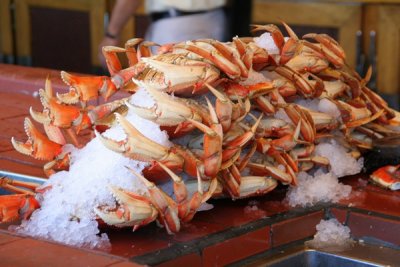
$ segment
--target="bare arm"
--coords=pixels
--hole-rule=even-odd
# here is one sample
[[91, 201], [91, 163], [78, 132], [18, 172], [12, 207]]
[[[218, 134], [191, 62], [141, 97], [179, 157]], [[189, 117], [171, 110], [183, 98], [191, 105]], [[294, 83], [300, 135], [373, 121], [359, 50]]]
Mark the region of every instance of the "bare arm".
[[113, 35], [118, 37], [126, 23], [136, 10], [139, 6], [141, 2], [140, 0], [117, 0], [113, 9], [108, 27], [107, 28], [107, 32]]
[[113, 9], [109, 23], [106, 30], [108, 34], [116, 37], [112, 38], [105, 36], [99, 45], [98, 54], [98, 58], [105, 69], [106, 65], [105, 59], [102, 53], [102, 47], [107, 46], [117, 46], [119, 43], [119, 38], [122, 30], [125, 25], [129, 19], [133, 14], [139, 6], [142, 0], [117, 0]]

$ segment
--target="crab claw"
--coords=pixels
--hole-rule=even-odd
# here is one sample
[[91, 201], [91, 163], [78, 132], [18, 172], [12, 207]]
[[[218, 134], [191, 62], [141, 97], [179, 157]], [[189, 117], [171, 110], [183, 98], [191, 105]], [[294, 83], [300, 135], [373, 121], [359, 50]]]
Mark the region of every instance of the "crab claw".
[[20, 218], [24, 219], [28, 219], [34, 211], [40, 207], [40, 204], [32, 194], [20, 194], [16, 195], [4, 195], [0, 196], [0, 222], [11, 222]]
[[150, 196], [149, 199], [156, 208], [158, 212], [158, 220], [161, 224], [165, 226], [168, 233], [171, 234], [179, 232], [181, 226], [180, 221], [178, 215], [178, 208], [176, 204], [173, 199], [160, 189], [153, 183], [148, 180], [143, 176], [137, 173], [133, 169], [128, 168], [128, 170], [144, 183], [145, 187], [146, 186]]
[[33, 124], [29, 118], [25, 118], [24, 125], [25, 130], [27, 137], [28, 135], [28, 140], [24, 143], [17, 141], [12, 137], [11, 141], [14, 148], [20, 153], [34, 157], [35, 159], [46, 160], [52, 160], [58, 156], [62, 151], [62, 145], [57, 143], [50, 140], [43, 134], [36, 129]]
[[76, 103], [79, 101], [86, 102], [92, 99], [96, 98], [100, 95], [104, 97], [106, 100], [118, 90], [114, 83], [110, 78], [106, 76], [102, 76], [84, 77], [72, 75], [62, 70], [61, 77], [65, 83], [72, 87], [72, 88], [68, 93], [64, 94], [57, 94], [57, 98], [62, 102], [69, 104]]
[[370, 176], [371, 179], [378, 184], [386, 188], [388, 188], [392, 190], [399, 190], [400, 188], [400, 173], [399, 171], [400, 165], [394, 165], [396, 166], [388, 165], [383, 167], [382, 167], [373, 172]]
[[308, 38], [313, 39], [321, 44], [321, 48], [322, 52], [330, 62], [339, 68], [343, 66], [345, 63], [344, 64], [345, 58], [345, 53], [343, 49], [336, 40], [325, 34], [320, 34], [310, 33], [305, 35], [304, 34], [303, 38]]
[[143, 118], [150, 120], [162, 126], [176, 126], [182, 123], [186, 122], [187, 119], [193, 119], [197, 121], [201, 121], [200, 115], [187, 105], [181, 102], [165, 93], [155, 89], [148, 86], [145, 86], [144, 88], [149, 96], [153, 99], [154, 105], [150, 108], [142, 107], [126, 102], [126, 105], [138, 115]]
[[118, 227], [134, 226], [134, 231], [137, 227], [149, 224], [157, 218], [158, 214], [157, 210], [155, 208], [147, 198], [114, 186], [110, 186], [109, 188], [112, 194], [116, 201], [116, 207], [104, 206], [95, 207], [94, 210], [97, 216], [101, 218], [106, 224], [111, 225]]
[[116, 141], [109, 138], [105, 137], [100, 134], [96, 132], [96, 135], [105, 146], [110, 149], [116, 152], [121, 153], [130, 158], [134, 159], [148, 162], [156, 160], [156, 161], [160, 161], [169, 166], [169, 164], [165, 162], [169, 162], [173, 165], [177, 164], [182, 166], [183, 162], [182, 158], [170, 152], [170, 149], [151, 140], [138, 131], [130, 122], [121, 115], [117, 113], [115, 113], [118, 122], [122, 127], [127, 136], [125, 140], [120, 141]]

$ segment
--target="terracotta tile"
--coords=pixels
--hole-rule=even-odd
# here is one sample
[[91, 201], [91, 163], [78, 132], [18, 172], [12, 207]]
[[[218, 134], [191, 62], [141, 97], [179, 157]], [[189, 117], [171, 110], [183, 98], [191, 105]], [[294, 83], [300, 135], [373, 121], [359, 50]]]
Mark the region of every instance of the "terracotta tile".
[[200, 212], [195, 215], [196, 220], [218, 224], [224, 225], [226, 229], [230, 227], [239, 226], [248, 223], [261, 218], [267, 217], [267, 212], [264, 210], [257, 204], [257, 211], [253, 211], [249, 210], [249, 203], [256, 201], [258, 198], [251, 200], [247, 199], [239, 200], [235, 200], [235, 201], [228, 199], [215, 200], [211, 202], [214, 206], [213, 210], [204, 211]]
[[107, 255], [60, 245], [28, 238], [23, 239], [0, 246], [0, 261], [2, 266], [57, 266], [61, 267], [66, 266], [104, 266], [121, 261], [121, 258], [111, 257]]
[[1, 232], [0, 233], [0, 246], [3, 245], [7, 244], [8, 243], [16, 241], [21, 239], [21, 237], [16, 236], [8, 234]]
[[147, 253], [152, 251], [161, 249], [166, 248], [174, 242], [172, 241], [169, 242], [161, 238], [165, 235], [165, 229], [159, 229], [156, 225], [152, 224], [137, 230], [136, 232], [132, 232], [132, 230], [128, 228], [122, 229], [111, 229], [107, 231], [107, 233], [111, 242], [112, 246], [110, 253], [114, 255], [117, 255], [125, 258], [129, 258]]
[[203, 250], [203, 266], [222, 266], [239, 260], [269, 249], [270, 247], [270, 228], [271, 227], [267, 226], [262, 228], [222, 242], [205, 248]]
[[370, 190], [367, 188], [361, 191], [354, 190], [351, 194], [350, 198], [346, 200], [340, 201], [340, 204], [345, 205], [350, 207], [354, 207], [367, 210], [385, 214], [389, 215], [400, 216], [400, 199], [397, 192], [392, 192], [385, 190], [381, 191], [376, 189]]
[[376, 238], [388, 242], [392, 243], [396, 245], [400, 245], [400, 220], [395, 220], [378, 217], [354, 212], [350, 212], [348, 223], [349, 228], [350, 226], [352, 236], [358, 238], [362, 238], [367, 236]]
[[136, 267], [143, 266], [145, 265], [141, 265], [137, 263], [129, 261], [121, 261], [123, 262], [114, 263], [116, 264], [107, 265], [107, 267]]
[[330, 208], [330, 212], [340, 223], [345, 224], [346, 224], [346, 222], [348, 211], [343, 209], [334, 208]]
[[43, 165], [46, 163], [43, 161], [36, 160], [31, 157], [21, 154], [14, 150], [9, 151], [0, 152], [0, 170], [8, 171], [18, 173], [24, 174], [41, 177], [45, 177], [43, 170]]
[[1, 86], [0, 91], [6, 91], [11, 92], [19, 90], [28, 91], [32, 92], [38, 90], [38, 86], [42, 87], [48, 74], [52, 80], [53, 88], [58, 90], [61, 89], [65, 90], [69, 87], [61, 81], [60, 72], [61, 71], [42, 68], [36, 68], [20, 66], [9, 64], [0, 64], [0, 82]]
[[219, 231], [221, 231], [225, 229], [225, 227], [221, 225], [213, 223], [210, 223], [199, 221], [195, 219], [190, 222], [186, 224], [182, 225], [180, 232], [172, 236], [172, 239], [178, 242], [185, 242], [201, 238]]
[[276, 247], [294, 241], [306, 238], [314, 235], [316, 231], [316, 225], [320, 222], [323, 217], [323, 211], [320, 211], [302, 216], [297, 217], [280, 222], [272, 225], [272, 243], [273, 247]]
[[154, 266], [161, 267], [169, 267], [184, 266], [197, 267], [201, 267], [202, 265], [202, 260], [201, 256], [195, 253], [190, 254], [186, 255], [185, 255], [163, 263]]

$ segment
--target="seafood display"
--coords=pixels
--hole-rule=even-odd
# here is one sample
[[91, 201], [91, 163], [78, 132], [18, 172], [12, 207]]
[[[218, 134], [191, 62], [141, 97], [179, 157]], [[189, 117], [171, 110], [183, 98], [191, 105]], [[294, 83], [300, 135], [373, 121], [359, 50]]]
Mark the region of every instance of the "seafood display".
[[[345, 54], [339, 43], [328, 35], [312, 33], [299, 37], [284, 23], [288, 38], [274, 25], [254, 25], [252, 30], [267, 32], [262, 35], [273, 42], [267, 46], [260, 41], [261, 37], [235, 37], [230, 43], [208, 39], [194, 40], [161, 46], [136, 38], [128, 41], [124, 47], [103, 47], [110, 76], [80, 76], [61, 71], [61, 77], [70, 88], [67, 94], [53, 93], [50, 78], [45, 81], [45, 88], [38, 91], [44, 111], [30, 110], [31, 119], [25, 117], [24, 126], [28, 141], [23, 142], [12, 138], [11, 142], [18, 152], [45, 161], [44, 172], [48, 177], [72, 167], [70, 147], [83, 148], [88, 141], [88, 135], [99, 140], [105, 148], [132, 160], [146, 163], [141, 173], [127, 166], [129, 174], [144, 185], [145, 190], [134, 192], [110, 183], [107, 189], [115, 201], [114, 206], [106, 203], [91, 207], [97, 219], [112, 226], [140, 228], [156, 220], [170, 234], [179, 232], [182, 224], [190, 221], [208, 199], [224, 197], [238, 199], [267, 194], [280, 184], [296, 186], [298, 173], [311, 171], [318, 167], [331, 168], [330, 159], [315, 152], [317, 144], [333, 141], [340, 144], [349, 156], [357, 160], [371, 148], [373, 140], [399, 135], [400, 113], [392, 108], [376, 93], [367, 87], [371, 70], [363, 78], [347, 64]], [[26, 219], [42, 205], [39, 196], [52, 188], [13, 180], [2, 177], [0, 187], [19, 194], [0, 196], [0, 222], [7, 222], [20, 218]], [[169, 145], [152, 140], [126, 117], [129, 112], [158, 125], [169, 137]], [[388, 188], [399, 189], [398, 166], [381, 168], [370, 176], [374, 182]], [[123, 128], [124, 138], [117, 139], [106, 134], [106, 130], [116, 126]], [[131, 99], [140, 91], [150, 99], [150, 106]], [[118, 91], [126, 91], [134, 95], [109, 101]], [[123, 68], [118, 57], [123, 52], [129, 60], [129, 67]], [[159, 185], [168, 181], [173, 183], [172, 192], [166, 192]], [[159, 46], [158, 53], [152, 54], [151, 46]], [[94, 106], [98, 98], [106, 101]]]

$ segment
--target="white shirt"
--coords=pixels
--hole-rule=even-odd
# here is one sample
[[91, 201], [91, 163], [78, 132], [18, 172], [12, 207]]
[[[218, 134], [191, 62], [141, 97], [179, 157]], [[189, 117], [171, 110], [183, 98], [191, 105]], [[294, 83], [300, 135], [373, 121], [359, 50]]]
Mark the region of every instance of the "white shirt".
[[226, 0], [146, 0], [145, 3], [146, 10], [148, 13], [157, 12], [161, 12], [166, 11], [171, 8], [174, 8], [179, 10], [188, 12], [193, 11], [197, 11], [210, 10], [224, 6], [226, 4]]

